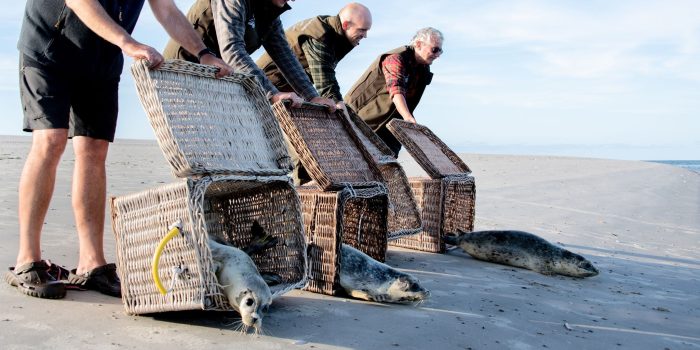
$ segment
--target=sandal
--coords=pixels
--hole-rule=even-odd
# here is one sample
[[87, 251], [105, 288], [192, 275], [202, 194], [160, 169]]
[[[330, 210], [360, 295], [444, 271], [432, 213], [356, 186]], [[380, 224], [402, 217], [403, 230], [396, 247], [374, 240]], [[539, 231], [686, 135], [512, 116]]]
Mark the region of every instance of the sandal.
[[121, 285], [120, 280], [116, 272], [116, 266], [113, 262], [99, 267], [82, 274], [77, 274], [75, 269], [71, 270], [66, 283], [69, 289], [94, 290], [106, 295], [117, 297], [121, 297]]
[[50, 299], [59, 299], [64, 297], [66, 293], [66, 289], [63, 283], [58, 280], [63, 272], [61, 267], [53, 264], [45, 260], [34, 262], [15, 267], [10, 267], [5, 274], [5, 281], [12, 286], [16, 287], [22, 293], [34, 297]]

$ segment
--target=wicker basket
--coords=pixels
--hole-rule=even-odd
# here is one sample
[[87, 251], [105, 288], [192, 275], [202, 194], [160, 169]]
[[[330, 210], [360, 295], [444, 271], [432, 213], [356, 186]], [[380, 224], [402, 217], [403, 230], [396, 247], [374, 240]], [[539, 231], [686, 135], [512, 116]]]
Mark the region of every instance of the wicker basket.
[[305, 234], [309, 243], [308, 255], [309, 263], [309, 279], [305, 290], [331, 295], [335, 295], [340, 289], [338, 271], [341, 264], [341, 243], [346, 243], [366, 253], [377, 260], [384, 261], [387, 247], [387, 232], [386, 221], [388, 199], [386, 193], [381, 187], [357, 189], [347, 188], [343, 190], [331, 192], [323, 191], [314, 186], [297, 187], [302, 205]]
[[273, 105], [274, 112], [290, 142], [296, 151], [302, 164], [312, 179], [324, 190], [339, 190], [348, 186], [358, 187], [372, 187], [383, 181], [380, 172], [370, 155], [351, 128], [350, 124], [341, 111], [334, 113], [329, 113], [325, 106], [316, 105], [307, 103], [298, 108], [291, 107], [289, 101], [282, 101]]
[[441, 253], [445, 251], [444, 235], [448, 233], [455, 233], [457, 228], [466, 231], [473, 231], [475, 208], [475, 183], [468, 166], [443, 142], [425, 126], [394, 119], [388, 123], [387, 127], [431, 178], [410, 178], [411, 188], [420, 209], [423, 226], [423, 230], [420, 234], [392, 241], [391, 245], [423, 251]]
[[378, 164], [397, 162], [393, 152], [379, 136], [372, 130], [370, 126], [363, 121], [352, 109], [347, 109], [347, 117], [350, 121], [352, 127], [359, 139], [371, 155]]
[[213, 67], [176, 60], [168, 60], [158, 70], [150, 70], [144, 61], [136, 61], [131, 69], [139, 96], [156, 135], [160, 147], [173, 169], [174, 174], [179, 177], [191, 176], [200, 174], [285, 175], [291, 170], [291, 163], [279, 125], [259, 84], [251, 76], [236, 74], [220, 79], [213, 78], [216, 71]]
[[393, 153], [372, 129], [351, 110], [348, 110], [348, 117], [355, 132], [360, 140], [378, 165], [384, 182], [387, 187], [389, 193], [388, 228], [388, 239], [392, 240], [401, 237], [418, 233], [422, 230], [422, 223], [419, 211], [404, 170], [393, 155]]
[[426, 127], [422, 125], [412, 123], [397, 119], [394, 119], [387, 124], [387, 128], [406, 149], [426, 172], [430, 177], [434, 179], [471, 173], [469, 168], [452, 150]]
[[389, 243], [394, 246], [435, 253], [441, 253], [445, 252], [444, 233], [455, 233], [457, 229], [465, 231], [472, 231], [475, 217], [475, 183], [472, 176], [462, 176], [455, 178], [432, 179], [424, 178], [410, 178], [411, 186], [421, 212], [423, 223], [423, 231], [416, 235], [402, 237]]
[[[283, 282], [271, 288], [275, 297], [291, 289], [305, 284], [307, 267], [301, 208], [296, 190], [286, 175], [291, 169], [291, 163], [283, 140], [282, 132], [261, 89], [253, 78], [243, 75], [235, 75], [219, 79], [214, 78], [215, 68], [174, 60], [165, 62], [158, 70], [150, 70], [142, 60], [133, 64], [132, 69], [138, 92], [161, 148], [175, 175], [190, 179], [125, 196], [113, 197], [111, 202], [113, 228], [117, 243], [118, 269], [122, 283], [122, 295], [127, 312], [133, 314], [196, 309], [217, 310], [231, 310], [230, 305], [221, 290], [214, 273], [208, 238], [213, 237], [239, 247], [245, 246], [251, 242], [251, 227], [256, 220], [267, 233], [279, 238], [277, 246], [251, 255], [259, 271], [278, 274]], [[159, 279], [171, 282], [170, 292], [162, 296], [150, 272], [153, 256], [160, 242], [168, 233], [168, 227], [178, 220], [183, 221], [183, 235], [175, 237], [166, 244], [161, 253]]]
[[[282, 283], [271, 287], [274, 296], [303, 285], [306, 277], [306, 250], [300, 213], [301, 207], [296, 191], [287, 177], [219, 176], [207, 177], [197, 180], [188, 180], [166, 185], [129, 195], [111, 198], [113, 228], [115, 232], [123, 299], [127, 313], [134, 314], [197, 309], [214, 310], [232, 310], [215, 277], [208, 238], [215, 238], [238, 247], [245, 247], [252, 239], [250, 228], [256, 220], [267, 233], [278, 239], [278, 245], [250, 256], [260, 271], [273, 273], [282, 277]], [[172, 290], [162, 296], [155, 285], [149, 268], [156, 248], [170, 225], [179, 220], [183, 222], [183, 235], [176, 237], [165, 246], [160, 259], [160, 279], [170, 282]]]

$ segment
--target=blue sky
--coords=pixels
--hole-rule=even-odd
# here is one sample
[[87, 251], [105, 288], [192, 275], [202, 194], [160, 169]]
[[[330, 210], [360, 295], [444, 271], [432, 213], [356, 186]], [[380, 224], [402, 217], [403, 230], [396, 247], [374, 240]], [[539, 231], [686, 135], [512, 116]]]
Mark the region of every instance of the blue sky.
[[[343, 93], [349, 88], [378, 54], [408, 42], [417, 29], [427, 26], [439, 28], [445, 34], [444, 53], [431, 67], [435, 76], [415, 113], [419, 122], [428, 126], [457, 152], [561, 155], [623, 159], [700, 159], [700, 15], [700, 0], [648, 1], [644, 0], [590, 1], [563, 0], [551, 1], [505, 0], [475, 1], [437, 0], [375, 0], [363, 2], [373, 11], [374, 24], [369, 36], [338, 65], [337, 74]], [[21, 135], [21, 111], [17, 87], [17, 41], [24, 5], [23, 0], [4, 4], [0, 20], [0, 103], [5, 109], [0, 135]], [[153, 139], [153, 133], [138, 101], [131, 77], [125, 68], [120, 93], [121, 107], [117, 138]], [[281, 17], [285, 27], [299, 20], [320, 14], [335, 14], [347, 2], [332, 0], [300, 0], [290, 3], [293, 9]], [[146, 5], [134, 35], [141, 42], [162, 49], [168, 39]], [[192, 0], [176, 1], [185, 13]]]

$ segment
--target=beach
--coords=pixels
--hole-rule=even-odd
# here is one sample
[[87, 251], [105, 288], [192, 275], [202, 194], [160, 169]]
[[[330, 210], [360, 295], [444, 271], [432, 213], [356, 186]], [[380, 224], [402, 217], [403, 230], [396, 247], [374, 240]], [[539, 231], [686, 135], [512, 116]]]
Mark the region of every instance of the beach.
[[[24, 296], [6, 283], [0, 287], [0, 346], [4, 349], [144, 349], [232, 349], [544, 349], [700, 349], [700, 173], [660, 163], [581, 158], [471, 154], [459, 154], [471, 169], [476, 181], [476, 230], [513, 229], [528, 231], [589, 259], [600, 271], [599, 276], [583, 279], [542, 275], [532, 271], [474, 260], [458, 248], [441, 255], [390, 247], [386, 263], [417, 277], [433, 295], [419, 307], [373, 303], [294, 290], [275, 300], [265, 319], [263, 335], [241, 334], [233, 330], [238, 314], [231, 312], [184, 311], [142, 316], [126, 315], [121, 300], [89, 291], [70, 291], [63, 300], [43, 300]], [[175, 180], [155, 141], [118, 140], [111, 146], [107, 166], [109, 196], [125, 195]], [[56, 188], [43, 231], [42, 242], [44, 257], [72, 269], [77, 262], [77, 238], [70, 205], [70, 180], [74, 158], [70, 145], [59, 167]], [[14, 264], [18, 241], [17, 188], [30, 137], [0, 136], [0, 173], [6, 182], [0, 191], [0, 262], [5, 268]], [[110, 219], [105, 222], [105, 251], [110, 263], [117, 259]], [[426, 176], [404, 150], [399, 158], [408, 176]]]

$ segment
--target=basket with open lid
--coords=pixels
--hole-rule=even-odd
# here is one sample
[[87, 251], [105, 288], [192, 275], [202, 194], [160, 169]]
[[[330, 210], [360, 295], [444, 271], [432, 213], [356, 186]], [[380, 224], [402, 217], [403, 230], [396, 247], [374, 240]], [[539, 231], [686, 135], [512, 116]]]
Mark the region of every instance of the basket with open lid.
[[441, 253], [445, 251], [444, 235], [457, 233], [457, 229], [464, 231], [472, 231], [475, 217], [475, 181], [468, 166], [441, 140], [429, 129], [425, 126], [408, 122], [402, 120], [394, 119], [387, 124], [388, 129], [407, 150], [411, 155], [430, 177], [413, 177], [408, 179], [422, 217], [423, 229], [419, 234], [400, 238], [392, 241], [391, 245], [423, 251]]
[[456, 176], [461, 177], [472, 172], [467, 165], [460, 159], [458, 155], [454, 152], [428, 128], [422, 125], [408, 122], [397, 119], [393, 119], [387, 124], [387, 128], [406, 149], [431, 178], [436, 179]]
[[392, 151], [372, 129], [351, 110], [348, 110], [348, 117], [354, 130], [358, 137], [379, 167], [383, 180], [387, 187], [389, 200], [388, 217], [388, 239], [393, 240], [401, 237], [419, 233], [422, 229], [422, 220], [407, 177], [403, 168], [394, 156]]
[[[111, 199], [112, 224], [116, 240], [118, 263], [124, 305], [130, 314], [197, 309], [214, 310], [232, 310], [214, 273], [215, 266], [208, 242], [212, 239], [243, 249], [253, 241], [255, 226], [277, 242], [263, 251], [249, 254], [260, 272], [276, 275], [277, 283], [270, 286], [273, 298], [305, 284], [308, 270], [300, 199], [287, 173], [292, 169], [281, 131], [264, 94], [253, 77], [238, 74], [219, 79], [215, 77], [216, 68], [175, 60], [165, 62], [159, 69], [150, 70], [145, 62], [135, 62], [132, 69], [138, 93], [162, 150], [175, 175], [187, 179]], [[172, 236], [170, 226], [181, 221], [179, 234]], [[159, 282], [170, 282], [167, 291]]]
[[157, 138], [159, 146], [176, 176], [181, 177], [204, 175], [286, 175], [291, 169], [291, 163], [280, 127], [260, 86], [251, 75], [235, 74], [219, 79], [215, 78], [216, 68], [177, 60], [168, 60], [155, 70], [149, 69], [145, 61], [136, 61], [131, 69], [140, 99]]
[[349, 186], [357, 188], [381, 185], [382, 179], [380, 172], [368, 151], [361, 142], [341, 110], [331, 113], [325, 106], [308, 103], [304, 103], [301, 107], [293, 107], [289, 101], [279, 101], [272, 106], [276, 116], [287, 137], [299, 156], [301, 162], [310, 176], [323, 191], [340, 190]]

